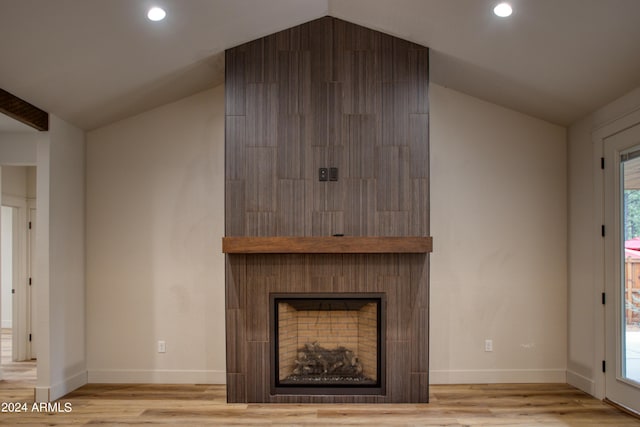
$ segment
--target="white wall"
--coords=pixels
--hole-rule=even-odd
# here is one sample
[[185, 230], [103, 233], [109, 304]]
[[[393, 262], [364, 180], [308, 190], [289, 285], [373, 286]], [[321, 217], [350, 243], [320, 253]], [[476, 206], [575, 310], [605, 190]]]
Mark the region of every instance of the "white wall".
[[[224, 87], [216, 88], [94, 131], [87, 135], [87, 353], [89, 382], [224, 382], [225, 356], [224, 323], [224, 258], [219, 249], [224, 230]], [[435, 85], [431, 85], [431, 147], [432, 231], [435, 246], [431, 264], [431, 365], [433, 382], [565, 381], [566, 365], [566, 146], [565, 129]], [[494, 353], [484, 353], [484, 338], [494, 339]], [[156, 340], [166, 340], [167, 354], [156, 353]]]
[[[223, 383], [225, 379], [224, 257], [221, 251], [221, 239], [224, 233], [224, 103], [223, 86], [212, 89], [88, 133], [87, 158], [87, 329], [89, 382], [118, 382]], [[166, 342], [166, 354], [156, 352], [158, 339]]]
[[599, 198], [595, 192], [602, 192], [601, 175], [598, 148], [594, 143], [593, 133], [604, 126], [640, 108], [640, 87], [589, 115], [571, 126], [568, 133], [569, 195], [569, 278], [568, 283], [569, 291], [568, 312], [569, 316], [568, 331], [568, 382], [600, 398], [604, 397], [604, 381], [600, 366], [601, 361], [604, 357], [604, 312], [600, 301], [602, 288], [602, 254], [598, 251], [601, 244], [600, 227], [603, 221], [602, 215], [598, 213], [603, 208], [597, 205]]
[[86, 383], [85, 278], [85, 153], [84, 132], [50, 114], [49, 140], [39, 143], [37, 149], [38, 158], [36, 252], [36, 271], [34, 275], [35, 303], [37, 308], [35, 333], [38, 341], [38, 380], [36, 390], [36, 400], [54, 400]]
[[27, 176], [26, 179], [27, 183], [26, 184], [26, 197], [29, 199], [36, 199], [37, 194], [36, 190], [37, 182], [37, 168], [34, 166], [27, 166], [26, 171]]
[[[431, 83], [430, 87], [431, 211], [431, 229], [435, 248], [431, 256], [430, 381], [434, 383], [522, 382], [564, 382], [566, 369], [566, 306], [567, 302], [566, 241], [566, 140], [565, 129]], [[484, 352], [484, 339], [493, 339], [494, 352]]]
[[18, 133], [0, 132], [0, 165], [33, 165], [36, 161], [36, 152], [38, 142], [47, 139], [46, 133]]
[[2, 166], [2, 192], [3, 196], [9, 195], [24, 199], [27, 197], [27, 167], [21, 166]]

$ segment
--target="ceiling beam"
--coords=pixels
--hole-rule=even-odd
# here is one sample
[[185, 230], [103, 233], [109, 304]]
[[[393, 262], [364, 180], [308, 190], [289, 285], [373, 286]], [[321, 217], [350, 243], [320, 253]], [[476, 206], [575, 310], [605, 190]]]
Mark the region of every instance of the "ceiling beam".
[[40, 131], [48, 131], [49, 127], [49, 114], [46, 112], [19, 98], [3, 89], [0, 89], [0, 112]]

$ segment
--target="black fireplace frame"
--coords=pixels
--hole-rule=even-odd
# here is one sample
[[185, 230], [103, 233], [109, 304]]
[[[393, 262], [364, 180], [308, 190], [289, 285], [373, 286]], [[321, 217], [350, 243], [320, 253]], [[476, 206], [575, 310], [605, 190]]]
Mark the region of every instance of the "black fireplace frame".
[[[366, 293], [269, 293], [270, 306], [269, 315], [270, 351], [270, 387], [271, 395], [386, 395], [386, 293]], [[349, 384], [328, 386], [324, 385], [294, 384], [280, 384], [279, 375], [279, 357], [278, 352], [279, 346], [278, 327], [277, 323], [278, 317], [278, 302], [285, 302], [290, 303], [294, 301], [304, 305], [304, 300], [315, 301], [333, 301], [374, 302], [378, 303], [377, 318], [377, 350], [378, 354], [377, 361], [377, 380], [375, 384], [365, 385], [355, 385]]]

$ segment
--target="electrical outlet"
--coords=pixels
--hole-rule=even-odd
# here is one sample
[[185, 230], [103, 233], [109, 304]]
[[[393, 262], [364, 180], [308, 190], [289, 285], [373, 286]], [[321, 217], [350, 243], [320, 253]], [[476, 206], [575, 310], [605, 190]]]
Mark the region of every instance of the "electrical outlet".
[[158, 353], [165, 353], [166, 351], [166, 345], [165, 341], [161, 340], [159, 340], [157, 344], [157, 349]]
[[492, 352], [493, 350], [493, 341], [490, 339], [486, 339], [485, 342], [485, 352]]
[[329, 181], [338, 181], [338, 168], [336, 167], [333, 167], [329, 168]]

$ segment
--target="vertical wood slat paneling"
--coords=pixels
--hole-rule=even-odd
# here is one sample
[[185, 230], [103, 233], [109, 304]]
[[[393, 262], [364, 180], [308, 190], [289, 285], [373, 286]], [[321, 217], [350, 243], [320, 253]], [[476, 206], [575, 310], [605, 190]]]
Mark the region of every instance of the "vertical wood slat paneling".
[[269, 341], [269, 331], [268, 327], [269, 309], [269, 297], [267, 293], [263, 292], [255, 292], [255, 289], [262, 287], [268, 289], [273, 287], [274, 277], [262, 275], [256, 276], [254, 272], [250, 270], [246, 281], [247, 292], [250, 296], [250, 300], [246, 302], [245, 316], [246, 338], [246, 342], [265, 342]]
[[375, 235], [376, 227], [375, 221], [377, 208], [376, 203], [376, 183], [375, 179], [349, 179], [347, 182], [347, 201], [348, 207], [345, 214], [345, 235], [361, 236]]
[[[387, 235], [391, 232], [386, 221], [379, 222], [377, 227], [362, 227], [362, 216], [371, 216], [378, 212], [407, 212], [412, 224], [393, 228], [400, 236], [428, 230], [428, 216], [417, 213], [426, 209], [429, 185], [413, 186], [409, 179], [428, 179], [428, 49], [409, 42], [333, 18], [326, 17], [228, 50], [227, 79], [227, 115], [238, 116], [227, 120], [227, 179], [246, 180], [245, 212], [277, 212], [279, 179], [303, 179], [308, 181], [304, 217], [304, 236], [325, 231], [327, 227], [313, 227], [311, 222], [315, 211], [343, 211], [344, 230], [355, 235]], [[265, 216], [253, 215], [244, 231], [253, 235], [268, 235], [279, 230], [290, 231], [265, 220]], [[368, 194], [349, 193], [347, 179], [373, 180], [376, 190], [373, 202], [368, 199]], [[321, 167], [339, 167], [340, 184], [318, 182], [317, 171]], [[266, 152], [249, 152], [254, 147], [275, 147], [275, 154]], [[241, 204], [231, 203], [227, 215], [238, 215]], [[318, 208], [316, 201], [318, 196], [331, 205]], [[309, 182], [316, 190], [309, 200]], [[353, 201], [349, 199], [360, 195], [366, 199]], [[375, 212], [362, 213], [363, 206]], [[317, 148], [327, 150], [319, 156]], [[422, 197], [415, 191], [427, 191]], [[344, 148], [333, 150], [332, 145]], [[276, 213], [275, 218], [286, 217]]]
[[355, 50], [347, 50], [342, 54], [344, 71], [343, 70], [344, 95], [343, 99], [344, 111], [347, 114], [377, 114], [380, 108], [380, 77], [378, 65], [379, 52], [368, 50], [363, 51]]
[[225, 186], [225, 208], [237, 213], [233, 216], [229, 215], [225, 215], [225, 232], [227, 236], [242, 236], [246, 235], [246, 226], [245, 189], [245, 180], [231, 180], [227, 179]]
[[278, 54], [279, 76], [278, 87], [278, 105], [279, 109], [282, 114], [308, 114], [310, 106], [311, 86], [311, 56], [309, 51], [280, 51]]
[[246, 288], [244, 285], [246, 282], [246, 257], [242, 255], [231, 258], [227, 258], [225, 265], [225, 276], [232, 285], [227, 287], [225, 291], [225, 304], [227, 309], [244, 309], [246, 300]]
[[247, 402], [253, 402], [264, 401], [266, 396], [268, 396], [270, 391], [270, 383], [269, 368], [270, 364], [269, 343], [265, 341], [247, 342], [246, 350], [247, 354], [252, 355], [247, 361], [247, 370], [245, 383]]
[[245, 360], [246, 360], [245, 353], [246, 333], [245, 335], [245, 310], [237, 309], [228, 309], [225, 318], [228, 329], [236, 331], [234, 334], [227, 334], [226, 339], [227, 352], [226, 353], [226, 369], [227, 373], [243, 373], [246, 371]]
[[311, 137], [311, 146], [343, 145], [342, 138], [343, 104], [342, 100], [343, 88], [342, 82], [315, 82], [312, 84], [311, 114], [310, 120], [314, 122]]
[[428, 114], [428, 88], [429, 76], [428, 49], [412, 48], [409, 51], [409, 64], [411, 84], [411, 90], [409, 94], [409, 100], [410, 114]]
[[393, 71], [393, 82], [406, 82], [411, 80], [411, 70], [409, 66], [409, 51], [412, 45], [412, 44], [401, 39], [397, 38], [393, 38], [393, 49], [392, 53]]
[[305, 182], [302, 180], [287, 180], [283, 179], [278, 181], [277, 191], [278, 197], [276, 216], [276, 234], [279, 236], [299, 236], [304, 235], [305, 227], [305, 196]]
[[314, 235], [325, 235], [344, 234], [344, 217], [342, 211], [325, 211], [323, 212], [317, 211], [312, 213], [312, 231]]
[[240, 49], [232, 49], [226, 51], [225, 58], [225, 114], [229, 116], [238, 115], [243, 116], [247, 113], [245, 109], [246, 103], [246, 94], [245, 63], [246, 53]]
[[[330, 16], [262, 38], [227, 51], [226, 102], [226, 234], [230, 236], [318, 236], [339, 233], [354, 236], [425, 236], [429, 233], [428, 49]], [[227, 267], [227, 339], [229, 372], [228, 380], [229, 402], [425, 402], [428, 398], [428, 342], [423, 341], [428, 333], [428, 258], [409, 255], [255, 255], [238, 258], [233, 254]], [[389, 296], [388, 340], [387, 393], [383, 396], [269, 396], [269, 292], [382, 292]], [[318, 167], [339, 167], [339, 182], [318, 182]]]
[[429, 192], [429, 181], [425, 178], [420, 179], [411, 179], [411, 204], [412, 208], [410, 212], [409, 227], [409, 235], [418, 236], [429, 236], [429, 209], [430, 205], [428, 196]]
[[305, 154], [304, 146], [307, 136], [307, 120], [305, 116], [301, 115], [287, 115], [281, 114], [278, 119], [278, 135], [277, 156], [276, 161], [278, 166], [275, 170], [277, 179], [300, 179], [304, 178], [304, 172], [307, 168]]
[[429, 136], [429, 116], [426, 114], [411, 114], [409, 117], [409, 150], [411, 154], [409, 161], [410, 177], [428, 179], [429, 169], [424, 166], [429, 164], [429, 147], [423, 143]]
[[302, 254], [289, 254], [291, 255], [278, 257], [272, 260], [277, 265], [277, 269], [275, 279], [274, 290], [276, 286], [282, 292], [288, 292], [293, 293], [303, 291], [308, 292], [310, 288], [300, 285], [311, 282], [308, 268], [303, 267], [309, 263], [309, 256]]
[[265, 52], [265, 46], [267, 42], [267, 37], [251, 42], [235, 49], [244, 51], [246, 57], [245, 60], [245, 81], [247, 84], [254, 83], [265, 83], [265, 71], [269, 57], [268, 53]]
[[408, 214], [411, 208], [410, 202], [411, 198], [410, 171], [408, 165], [410, 161], [411, 154], [408, 146], [381, 146], [376, 150], [375, 161], [375, 175], [377, 182], [377, 211], [401, 211]]
[[375, 216], [376, 226], [379, 236], [400, 236], [407, 235], [409, 230], [410, 222], [409, 214], [405, 211], [378, 211]]
[[[269, 344], [269, 294], [294, 292], [335, 293], [379, 292], [387, 296], [386, 330], [387, 356], [387, 395], [381, 396], [379, 402], [419, 402], [413, 399], [413, 374], [428, 374], [428, 293], [423, 290], [426, 276], [423, 271], [426, 255], [370, 254], [281, 255], [271, 254], [266, 255], [245, 255], [247, 274], [237, 274], [230, 286], [238, 288], [231, 293], [246, 295], [247, 303], [245, 310], [227, 309], [227, 320], [230, 327], [246, 325], [246, 337], [241, 330], [227, 336], [229, 346], [234, 346], [227, 354], [229, 370], [243, 370], [237, 373], [246, 374], [248, 402], [261, 402], [270, 401], [268, 389], [270, 383], [268, 358]], [[354, 396], [346, 396], [342, 399], [333, 396], [330, 401], [346, 402]], [[257, 384], [253, 383], [255, 375], [259, 376]], [[423, 390], [418, 390], [418, 394], [427, 396]], [[302, 397], [290, 402], [302, 402]], [[261, 389], [265, 394], [259, 395]]]
[[276, 235], [276, 218], [274, 212], [247, 212], [245, 215], [246, 226], [245, 224], [246, 235], [264, 237]]
[[311, 55], [311, 82], [328, 82], [334, 80], [333, 77], [333, 21], [329, 18], [324, 18], [313, 21], [309, 23], [309, 48], [313, 55]]
[[395, 402], [409, 402], [409, 397], [411, 385], [410, 358], [410, 343], [406, 341], [388, 341], [387, 346], [387, 354], [391, 356], [387, 358], [388, 368], [394, 375], [387, 375], [387, 391], [390, 401]]
[[246, 144], [246, 116], [227, 116], [225, 122], [225, 140], [233, 141], [233, 144], [226, 145], [225, 154], [225, 176], [227, 180], [246, 180], [245, 165], [244, 159], [246, 158], [245, 150]]
[[[345, 211], [347, 183], [347, 179], [342, 179], [337, 182], [328, 182], [326, 186], [327, 187], [326, 196], [326, 210], [329, 211], [343, 212]], [[344, 151], [342, 147], [329, 147], [331, 148], [328, 154], [329, 162], [339, 168], [343, 172], [346, 168], [342, 166], [346, 163], [342, 159]]]
[[275, 149], [270, 147], [248, 147], [246, 150], [246, 165], [247, 171], [251, 171], [246, 181], [245, 206], [246, 211], [251, 212], [273, 212], [276, 208], [275, 199], [276, 195], [275, 154]]
[[247, 402], [246, 385], [245, 386], [246, 381], [245, 374], [227, 373], [227, 403], [242, 403]]
[[246, 145], [254, 147], [275, 146], [278, 140], [277, 129], [277, 125], [279, 101], [278, 97], [279, 93], [279, 85], [275, 83], [267, 84], [247, 84], [245, 91], [246, 93], [246, 121], [247, 125], [246, 138]]
[[410, 393], [408, 403], [425, 403], [429, 402], [429, 372], [412, 372], [410, 375]]
[[429, 339], [421, 339], [424, 337], [428, 337], [429, 313], [428, 309], [415, 307], [411, 314], [413, 318], [410, 321], [412, 328], [410, 332], [411, 336], [409, 337], [411, 344], [411, 348], [410, 352], [411, 358], [411, 372], [428, 372], [428, 361]]
[[381, 119], [381, 144], [386, 145], [408, 145], [409, 94], [412, 89], [407, 82], [381, 83], [381, 109], [380, 113]]
[[358, 178], [363, 179], [375, 178], [375, 164], [376, 136], [375, 132], [376, 126], [376, 116], [372, 115], [348, 115], [345, 117], [346, 133], [346, 139], [348, 150], [349, 166], [345, 176], [352, 179]]

